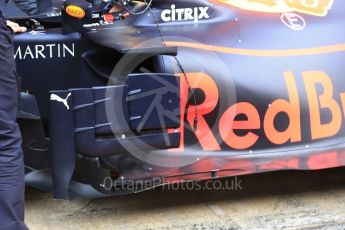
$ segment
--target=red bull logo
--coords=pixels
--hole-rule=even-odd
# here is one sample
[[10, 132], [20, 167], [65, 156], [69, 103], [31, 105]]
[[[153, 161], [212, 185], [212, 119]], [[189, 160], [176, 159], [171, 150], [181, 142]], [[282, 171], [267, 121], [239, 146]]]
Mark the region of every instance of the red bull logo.
[[[283, 75], [288, 95], [288, 99], [279, 98], [271, 103], [264, 114], [260, 114], [257, 108], [249, 102], [239, 102], [231, 106], [221, 115], [218, 127], [219, 133], [226, 145], [233, 149], [243, 150], [252, 148], [262, 137], [256, 134], [256, 130], [263, 130], [267, 139], [272, 143], [278, 145], [282, 145], [288, 143], [297, 143], [303, 141], [301, 120], [300, 90], [297, 86], [296, 81], [296, 75], [292, 72], [284, 72]], [[345, 99], [345, 93], [335, 94], [333, 88], [333, 84], [328, 74], [322, 71], [307, 71], [301, 73], [310, 113], [310, 131], [312, 140], [317, 140], [335, 136], [339, 133], [344, 121]], [[218, 105], [220, 96], [218, 88], [213, 78], [206, 74], [202, 73], [188, 73], [187, 77], [192, 88], [200, 88], [205, 94], [205, 101], [200, 105], [198, 105], [199, 115], [199, 122], [198, 129], [194, 132], [200, 144], [205, 151], [216, 151], [221, 149], [215, 135], [205, 117], [214, 111]], [[182, 125], [187, 118], [186, 122], [193, 126], [194, 114], [194, 105], [190, 105], [182, 112], [181, 123]], [[289, 117], [289, 123], [285, 130], [279, 130], [275, 125], [275, 120], [283, 113]], [[186, 108], [188, 86], [184, 79], [181, 76], [181, 98], [182, 108]], [[332, 119], [326, 123], [322, 122], [321, 112], [327, 110], [332, 115]], [[182, 145], [180, 151], [184, 148], [183, 144], [184, 136], [184, 129], [182, 126], [180, 130], [182, 134]], [[239, 115], [245, 116], [247, 120], [236, 120]], [[317, 86], [321, 86], [323, 90], [321, 94], [317, 91]], [[237, 135], [239, 130], [246, 132], [246, 135]], [[185, 119], [185, 111], [188, 111]], [[335, 99], [340, 97], [340, 101]]]
[[218, 0], [221, 2], [246, 10], [258, 12], [276, 13], [280, 13], [297, 12], [321, 17], [327, 15], [329, 10], [332, 8], [334, 0]]

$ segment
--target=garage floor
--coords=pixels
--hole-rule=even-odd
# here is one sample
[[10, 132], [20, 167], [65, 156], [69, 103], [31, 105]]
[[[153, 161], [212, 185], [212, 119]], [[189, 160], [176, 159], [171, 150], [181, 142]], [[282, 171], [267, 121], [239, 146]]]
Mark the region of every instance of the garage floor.
[[51, 194], [32, 189], [27, 189], [26, 220], [30, 228], [34, 230], [55, 229], [125, 229], [259, 229], [345, 229], [345, 168], [313, 172], [282, 172], [238, 177], [242, 182], [243, 191], [235, 191], [214, 190], [210, 191], [175, 191], [159, 189], [139, 194], [94, 200], [82, 199], [76, 199], [72, 201], [55, 201], [51, 199]]

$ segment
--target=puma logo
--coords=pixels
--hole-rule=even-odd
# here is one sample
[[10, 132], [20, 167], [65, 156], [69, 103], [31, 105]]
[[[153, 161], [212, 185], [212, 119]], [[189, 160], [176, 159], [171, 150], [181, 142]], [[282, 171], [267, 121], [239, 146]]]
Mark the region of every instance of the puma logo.
[[52, 101], [62, 102], [66, 107], [68, 111], [69, 110], [68, 99], [71, 95], [71, 93], [69, 93], [66, 98], [67, 99], [63, 99], [59, 96], [55, 94], [51, 94], [50, 99]]

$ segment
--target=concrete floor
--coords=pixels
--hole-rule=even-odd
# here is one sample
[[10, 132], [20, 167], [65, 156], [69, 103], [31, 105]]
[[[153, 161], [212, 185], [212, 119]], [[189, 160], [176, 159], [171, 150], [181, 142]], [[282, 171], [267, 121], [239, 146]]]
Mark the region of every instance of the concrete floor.
[[51, 199], [51, 194], [32, 189], [27, 189], [26, 220], [30, 228], [34, 230], [55, 229], [59, 230], [64, 229], [125, 229], [259, 229], [345, 229], [345, 168], [314, 172], [283, 172], [244, 176], [239, 178], [242, 182], [243, 191], [226, 191], [222, 190], [200, 191], [175, 191], [159, 189], [139, 194], [94, 200], [82, 199], [76, 199], [72, 201], [55, 201]]

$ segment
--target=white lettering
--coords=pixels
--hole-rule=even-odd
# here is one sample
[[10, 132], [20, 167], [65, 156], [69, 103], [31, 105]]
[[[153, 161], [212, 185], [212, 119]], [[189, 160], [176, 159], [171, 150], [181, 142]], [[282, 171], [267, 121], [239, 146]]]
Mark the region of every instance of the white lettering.
[[35, 48], [35, 53], [36, 55], [35, 56], [37, 60], [39, 58], [39, 54], [44, 60], [46, 57], [43, 53], [44, 49], [45, 49], [44, 45], [36, 45]]
[[19, 46], [16, 51], [14, 55], [14, 59], [17, 59], [17, 57], [20, 61], [22, 58], [22, 54], [21, 47]]
[[14, 54], [14, 59], [18, 60], [37, 59], [45, 59], [50, 58], [48, 59], [60, 58], [75, 57], [75, 45], [74, 43], [70, 44], [65, 44], [61, 43], [63, 44], [42, 44], [30, 46], [19, 46], [16, 50]]
[[55, 44], [49, 44], [45, 45], [49, 48], [49, 57], [52, 58], [53, 58], [53, 47], [55, 47]]
[[27, 55], [30, 55], [31, 59], [34, 59], [33, 53], [32, 52], [30, 46], [27, 46], [26, 50], [25, 51], [23, 59], [26, 59]]
[[164, 22], [179, 21], [184, 21], [182, 20], [189, 21], [194, 20], [195, 24], [196, 23], [200, 20], [207, 19], [211, 18], [210, 17], [208, 13], [209, 7], [204, 7], [186, 8], [182, 8], [176, 9], [176, 6], [173, 4], [170, 9], [163, 10], [161, 13], [161, 18]]
[[69, 47], [65, 44], [63, 44], [63, 57], [66, 57], [66, 50], [73, 58], [75, 55], [75, 51], [74, 47], [75, 48], [74, 44], [72, 44], [72, 48], [70, 50]]

